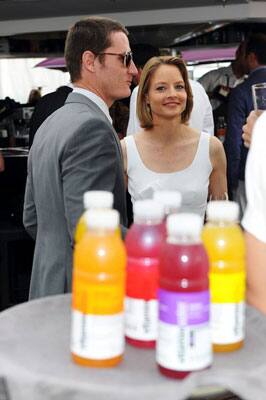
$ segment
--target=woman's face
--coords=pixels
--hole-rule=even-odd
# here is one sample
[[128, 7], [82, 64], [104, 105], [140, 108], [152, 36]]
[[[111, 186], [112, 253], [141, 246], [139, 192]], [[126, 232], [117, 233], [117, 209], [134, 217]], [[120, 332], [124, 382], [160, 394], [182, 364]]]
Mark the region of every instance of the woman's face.
[[181, 113], [186, 109], [187, 95], [185, 88], [185, 84], [179, 69], [173, 65], [160, 65], [151, 78], [146, 100], [150, 107], [153, 120], [160, 119], [168, 119], [177, 118], [181, 121]]

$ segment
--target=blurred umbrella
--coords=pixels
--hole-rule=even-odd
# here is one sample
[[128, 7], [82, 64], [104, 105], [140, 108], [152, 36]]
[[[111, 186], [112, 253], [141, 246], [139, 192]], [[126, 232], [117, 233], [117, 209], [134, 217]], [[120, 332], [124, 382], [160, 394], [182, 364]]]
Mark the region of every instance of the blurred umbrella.
[[35, 67], [42, 67], [52, 69], [60, 70], [64, 72], [66, 72], [67, 71], [64, 57], [59, 57], [55, 58], [47, 58], [44, 60], [35, 65]]

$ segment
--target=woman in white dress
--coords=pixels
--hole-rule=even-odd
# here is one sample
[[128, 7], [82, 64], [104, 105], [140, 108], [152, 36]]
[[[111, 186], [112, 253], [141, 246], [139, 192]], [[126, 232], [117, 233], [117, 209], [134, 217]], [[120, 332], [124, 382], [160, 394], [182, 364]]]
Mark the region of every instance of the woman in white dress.
[[133, 203], [137, 200], [152, 197], [155, 190], [179, 190], [182, 195], [182, 204], [181, 211], [194, 212], [204, 217], [208, 196], [214, 199], [226, 199], [227, 186], [226, 177], [226, 159], [222, 144], [216, 137], [211, 137], [206, 133], [197, 131], [187, 125], [193, 105], [193, 100], [186, 67], [183, 61], [179, 57], [162, 56], [151, 58], [146, 64], [142, 72], [139, 87], [137, 103], [137, 112], [143, 130], [125, 138], [121, 142], [123, 152], [125, 172], [128, 180], [128, 189]]

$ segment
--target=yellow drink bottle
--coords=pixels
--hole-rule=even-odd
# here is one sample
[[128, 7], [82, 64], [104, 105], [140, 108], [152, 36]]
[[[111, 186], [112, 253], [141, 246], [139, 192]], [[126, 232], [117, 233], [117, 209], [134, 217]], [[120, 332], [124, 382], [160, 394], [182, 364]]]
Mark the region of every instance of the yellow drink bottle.
[[237, 350], [243, 346], [244, 336], [245, 293], [245, 248], [243, 235], [240, 227], [237, 222], [239, 211], [239, 207], [237, 203], [229, 201], [210, 201], [207, 206], [207, 224], [203, 227], [202, 238], [208, 254], [210, 265], [211, 318], [212, 341], [214, 351], [223, 352]]
[[113, 205], [113, 193], [107, 191], [103, 191], [99, 190], [100, 191], [87, 191], [84, 193], [83, 200], [85, 212], [81, 216], [77, 224], [75, 235], [75, 243], [78, 243], [82, 238], [87, 230], [87, 226], [85, 216], [86, 210], [95, 209], [111, 209]]
[[112, 367], [122, 360], [124, 349], [124, 304], [126, 253], [121, 237], [116, 233], [119, 221], [119, 213], [115, 210], [89, 210], [86, 215], [86, 221], [88, 225], [88, 230], [83, 238], [76, 246], [74, 254], [72, 312], [71, 347], [72, 359], [77, 363], [84, 366], [103, 367]]

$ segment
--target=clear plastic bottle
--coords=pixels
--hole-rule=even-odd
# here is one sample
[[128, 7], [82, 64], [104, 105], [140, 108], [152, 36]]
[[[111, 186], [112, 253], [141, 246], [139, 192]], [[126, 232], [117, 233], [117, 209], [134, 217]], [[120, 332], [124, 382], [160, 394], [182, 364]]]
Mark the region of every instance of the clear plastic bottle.
[[166, 234], [166, 220], [169, 215], [174, 214], [178, 212], [180, 208], [182, 199], [181, 193], [177, 191], [162, 190], [160, 191], [155, 191], [154, 194], [153, 199], [158, 202], [162, 204], [164, 208], [164, 212], [165, 216], [164, 218], [165, 226], [165, 236]]
[[126, 254], [123, 242], [116, 231], [119, 223], [119, 213], [115, 210], [89, 210], [85, 217], [89, 228], [84, 237], [76, 246], [74, 254], [72, 312], [71, 352], [73, 360], [77, 363], [84, 366], [105, 367], [114, 366], [122, 360], [124, 349], [124, 305], [125, 283]]
[[75, 233], [75, 243], [78, 243], [82, 239], [84, 235], [87, 230], [87, 225], [85, 215], [86, 211], [92, 209], [111, 209], [113, 206], [113, 193], [107, 191], [103, 191], [99, 190], [100, 191], [85, 191], [83, 198], [84, 208], [85, 210], [78, 221]]
[[182, 213], [170, 215], [167, 219], [167, 227], [168, 237], [161, 251], [159, 285], [159, 316], [158, 337], [156, 349], [156, 359], [161, 373], [169, 377], [180, 379], [185, 378], [191, 371], [203, 369], [209, 367], [212, 361], [212, 353], [209, 309], [210, 305], [208, 272], [209, 266], [207, 254], [200, 238], [202, 224], [201, 217], [195, 214]]
[[244, 336], [245, 293], [245, 245], [242, 231], [237, 222], [239, 211], [239, 207], [237, 203], [229, 201], [214, 201], [208, 203], [207, 210], [207, 223], [204, 227], [202, 234], [202, 238], [208, 254], [210, 263], [211, 316], [212, 338], [214, 351], [223, 352], [237, 350], [243, 346]]
[[136, 201], [133, 208], [134, 214], [134, 221], [129, 230], [126, 237], [125, 242], [127, 253], [127, 273], [126, 296], [126, 338], [129, 343], [138, 347], [143, 347], [150, 348], [155, 347], [155, 343], [157, 336], [158, 308], [157, 294], [158, 286], [159, 258], [162, 243], [165, 239], [163, 222], [164, 211], [162, 205], [152, 200], [144, 200], [142, 201]]

